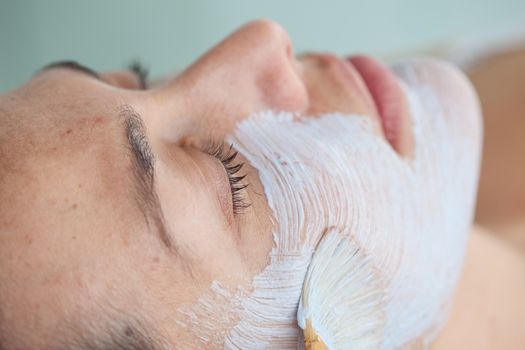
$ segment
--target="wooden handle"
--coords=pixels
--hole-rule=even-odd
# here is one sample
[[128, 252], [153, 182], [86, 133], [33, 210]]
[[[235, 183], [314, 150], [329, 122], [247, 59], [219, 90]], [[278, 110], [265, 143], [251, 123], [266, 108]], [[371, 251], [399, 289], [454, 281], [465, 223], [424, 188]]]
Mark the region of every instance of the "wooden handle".
[[308, 350], [328, 350], [328, 348], [321, 338], [320, 337], [314, 330], [310, 320], [306, 320], [306, 326], [303, 333], [304, 335], [304, 341], [305, 349]]

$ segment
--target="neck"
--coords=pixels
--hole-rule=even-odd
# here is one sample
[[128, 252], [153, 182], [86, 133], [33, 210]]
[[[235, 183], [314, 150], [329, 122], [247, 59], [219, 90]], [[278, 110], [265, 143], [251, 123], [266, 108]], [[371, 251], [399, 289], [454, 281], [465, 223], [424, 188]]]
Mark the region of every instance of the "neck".
[[455, 297], [452, 314], [441, 334], [431, 347], [431, 350], [451, 350], [471, 348], [480, 350], [499, 349], [519, 349], [525, 342], [525, 329], [523, 325], [523, 317], [525, 310], [525, 253], [514, 245], [510, 244], [495, 233], [481, 228], [475, 227], [470, 239], [463, 273]]

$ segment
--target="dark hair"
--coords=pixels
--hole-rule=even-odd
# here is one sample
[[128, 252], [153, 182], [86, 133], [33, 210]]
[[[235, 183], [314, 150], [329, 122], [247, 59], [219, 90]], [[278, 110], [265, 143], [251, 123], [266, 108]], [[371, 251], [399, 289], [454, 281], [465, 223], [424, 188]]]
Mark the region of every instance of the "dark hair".
[[[57, 335], [57, 339], [54, 340], [55, 345], [46, 346], [44, 349], [57, 350], [158, 350], [171, 349], [167, 342], [159, 337], [154, 337], [141, 326], [135, 322], [133, 324], [113, 325], [109, 330], [99, 330], [87, 329], [71, 331], [66, 334], [62, 333]], [[0, 333], [0, 350], [28, 350], [23, 343], [17, 343], [23, 339], [12, 339], [8, 344]]]
[[60, 346], [58, 350], [146, 350], [159, 350], [168, 349], [167, 343], [159, 338], [153, 337], [150, 332], [147, 332], [145, 328], [138, 324], [113, 325], [112, 329], [103, 331], [88, 331], [84, 333], [78, 334], [71, 341], [65, 342]]

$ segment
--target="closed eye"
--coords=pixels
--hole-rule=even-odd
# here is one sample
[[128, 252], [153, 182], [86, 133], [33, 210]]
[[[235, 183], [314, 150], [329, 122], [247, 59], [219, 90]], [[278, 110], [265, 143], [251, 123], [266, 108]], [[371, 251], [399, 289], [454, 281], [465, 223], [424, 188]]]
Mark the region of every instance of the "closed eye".
[[246, 208], [250, 207], [251, 203], [248, 201], [244, 192], [245, 188], [249, 186], [249, 184], [245, 179], [247, 174], [240, 175], [241, 170], [245, 164], [236, 160], [238, 153], [233, 147], [233, 145], [228, 146], [221, 142], [207, 140], [202, 148], [202, 151], [218, 159], [222, 164], [227, 174], [229, 182], [231, 195], [232, 205], [234, 214], [242, 214]]
[[50, 63], [41, 69], [36, 73], [47, 71], [53, 69], [68, 69], [73, 71], [82, 73], [86, 75], [97, 79], [103, 81], [101, 77], [97, 72], [92, 69], [81, 64], [75, 61], [69, 60], [65, 60], [63, 61], [59, 61]]

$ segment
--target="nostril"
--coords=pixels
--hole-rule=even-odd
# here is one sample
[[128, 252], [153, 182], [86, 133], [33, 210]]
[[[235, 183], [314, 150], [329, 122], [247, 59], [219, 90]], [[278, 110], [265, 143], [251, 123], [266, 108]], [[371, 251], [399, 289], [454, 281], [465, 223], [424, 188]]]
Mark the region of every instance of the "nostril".
[[295, 57], [292, 46], [291, 41], [287, 40], [289, 41], [287, 45], [286, 46], [286, 54], [289, 59], [294, 60], [295, 58]]

